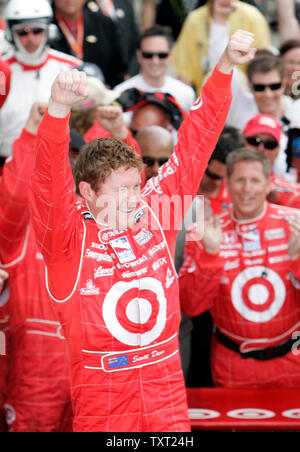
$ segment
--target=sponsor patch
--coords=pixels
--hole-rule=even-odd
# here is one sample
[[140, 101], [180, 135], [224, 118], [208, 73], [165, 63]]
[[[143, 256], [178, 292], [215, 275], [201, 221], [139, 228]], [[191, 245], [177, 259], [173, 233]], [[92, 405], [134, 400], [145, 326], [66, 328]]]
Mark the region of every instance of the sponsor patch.
[[240, 260], [239, 258], [233, 261], [226, 261], [224, 267], [224, 269], [225, 271], [237, 268], [240, 266]]
[[245, 233], [242, 235], [243, 249], [245, 251], [252, 251], [261, 249], [261, 247], [260, 234], [258, 230], [254, 230]]
[[112, 276], [114, 275], [114, 267], [107, 268], [100, 266], [95, 270], [94, 275], [94, 277], [95, 279], [99, 277]]
[[82, 213], [84, 220], [94, 220], [94, 218], [92, 214], [90, 213], [92, 212], [86, 211], [82, 212]]
[[175, 279], [175, 277], [176, 276], [172, 275], [172, 272], [169, 267], [167, 271], [166, 285], [166, 288], [169, 288], [171, 286]]
[[275, 228], [277, 229], [273, 229], [267, 230], [265, 232], [265, 236], [266, 240], [272, 240], [284, 238], [286, 237], [286, 234], [284, 228]]
[[129, 366], [129, 355], [125, 354], [127, 355], [121, 355], [116, 357], [108, 358], [107, 357], [107, 361], [109, 369], [113, 369], [122, 367], [127, 366]]
[[137, 224], [140, 220], [145, 214], [145, 211], [142, 209], [140, 209], [135, 215], [134, 220], [134, 224]]
[[153, 236], [152, 232], [148, 230], [148, 232], [146, 229], [142, 229], [139, 233], [134, 236], [133, 237], [136, 242], [140, 245], [143, 245], [149, 242]]
[[85, 288], [81, 288], [80, 290], [80, 294], [83, 295], [99, 295], [100, 291], [101, 290], [97, 287], [95, 285], [92, 280], [87, 280]]
[[136, 257], [132, 249], [128, 239], [125, 235], [116, 239], [112, 240], [109, 242], [111, 246], [114, 250], [117, 256], [120, 263], [124, 263], [136, 260]]

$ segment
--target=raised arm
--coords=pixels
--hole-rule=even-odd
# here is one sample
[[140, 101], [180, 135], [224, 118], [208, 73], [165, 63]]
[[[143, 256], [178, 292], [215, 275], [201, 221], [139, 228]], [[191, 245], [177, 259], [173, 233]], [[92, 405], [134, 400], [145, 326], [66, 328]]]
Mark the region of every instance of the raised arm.
[[61, 73], [57, 76], [52, 86], [48, 108], [38, 130], [38, 135], [36, 157], [32, 180], [32, 217], [38, 244], [44, 257], [46, 264], [64, 261], [66, 257], [66, 249], [73, 249], [69, 246], [74, 234], [74, 226], [75, 198], [73, 177], [68, 157], [69, 149], [69, 115], [73, 104], [80, 102], [87, 97], [86, 78], [85, 73], [74, 70]]
[[[221, 57], [215, 70], [204, 86], [199, 98], [191, 109], [187, 117], [183, 122], [178, 133], [178, 143], [173, 154], [167, 163], [161, 167], [158, 176], [150, 181], [146, 186], [144, 193], [148, 196], [156, 194], [164, 194], [172, 197], [179, 195], [184, 204], [182, 213], [185, 214], [189, 206], [188, 195], [192, 199], [197, 192], [200, 181], [225, 123], [231, 101], [231, 76], [233, 68], [236, 64], [242, 64], [252, 59], [256, 52], [251, 46], [254, 38], [252, 33], [240, 30], [233, 34], [225, 51]], [[176, 218], [176, 224], [181, 224], [182, 218]]]
[[0, 216], [0, 251], [1, 263], [5, 265], [11, 265], [21, 256], [30, 217], [29, 190], [29, 182], [33, 167], [37, 137], [37, 130], [46, 108], [46, 104], [40, 103], [34, 103], [27, 122], [19, 138], [13, 144], [13, 151], [12, 156], [8, 159], [4, 166], [0, 189], [1, 193]]

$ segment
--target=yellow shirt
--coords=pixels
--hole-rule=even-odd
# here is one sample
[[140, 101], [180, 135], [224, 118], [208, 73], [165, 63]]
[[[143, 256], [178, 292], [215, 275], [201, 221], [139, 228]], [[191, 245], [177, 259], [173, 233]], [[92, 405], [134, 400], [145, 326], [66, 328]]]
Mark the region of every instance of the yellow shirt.
[[[206, 5], [195, 10], [188, 14], [176, 43], [173, 56], [173, 65], [178, 73], [178, 75], [189, 79], [194, 85], [199, 95], [205, 76], [210, 70], [208, 58], [209, 56], [209, 39], [212, 20], [208, 5]], [[253, 47], [259, 48], [269, 46], [271, 43], [270, 32], [268, 24], [258, 9], [251, 5], [240, 2], [238, 2], [237, 9], [228, 16], [229, 32], [230, 37], [237, 29], [242, 29], [254, 33], [255, 37]], [[244, 71], [246, 67], [241, 67]]]

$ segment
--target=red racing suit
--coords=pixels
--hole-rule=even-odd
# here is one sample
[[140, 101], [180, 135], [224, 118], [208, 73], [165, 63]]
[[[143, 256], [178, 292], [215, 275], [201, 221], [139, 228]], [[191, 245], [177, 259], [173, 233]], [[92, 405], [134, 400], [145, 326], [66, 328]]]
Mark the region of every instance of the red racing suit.
[[274, 201], [272, 198], [272, 202], [277, 204], [300, 209], [300, 184], [290, 182], [281, 177], [271, 173], [271, 192], [275, 191], [275, 196]]
[[[58, 310], [68, 343], [72, 362], [72, 399], [75, 431], [188, 431], [190, 427], [188, 416], [185, 389], [178, 348], [178, 331], [180, 319], [177, 278], [173, 263], [176, 235], [184, 214], [197, 191], [202, 175], [224, 125], [231, 99], [231, 76], [222, 73], [216, 68], [179, 132], [179, 143], [169, 161], [161, 168], [158, 176], [148, 182], [142, 193], [141, 205], [136, 213], [134, 226], [124, 231], [100, 229], [85, 205], [75, 210], [72, 175], [67, 162], [68, 117], [64, 119], [52, 118], [47, 112], [40, 126], [37, 158], [32, 180], [33, 190], [33, 220], [40, 247], [46, 261], [49, 290]], [[169, 200], [173, 194], [175, 202], [170, 206]], [[166, 202], [160, 210], [158, 200]], [[185, 194], [189, 200], [183, 208]]]
[[[292, 262], [288, 255], [288, 242], [290, 235], [289, 225], [286, 219], [289, 215], [295, 215], [298, 210], [266, 203], [266, 207], [262, 216], [252, 221], [237, 221], [232, 218], [231, 209], [224, 213], [221, 219], [223, 238], [219, 254], [208, 254], [200, 242], [186, 242], [184, 262], [179, 275], [180, 299], [183, 312], [190, 316], [198, 315], [205, 311], [210, 310], [216, 329], [228, 338], [238, 344], [241, 353], [264, 349], [281, 344], [290, 338], [300, 328], [300, 302], [299, 298], [300, 278], [300, 259]], [[283, 356], [262, 361], [249, 356], [245, 357], [224, 345], [214, 336], [211, 349], [211, 362], [213, 381], [216, 386], [237, 388], [280, 387], [300, 387], [300, 361], [298, 356], [291, 351]]]
[[37, 137], [24, 129], [19, 139], [14, 142], [12, 155], [5, 164], [1, 186], [1, 197], [3, 201], [0, 210], [0, 249], [1, 267], [9, 273], [10, 296], [9, 303], [10, 348], [9, 353], [9, 378], [5, 399], [6, 419], [11, 432], [43, 432], [72, 430], [72, 417], [70, 395], [70, 372], [66, 349], [66, 345], [57, 316], [49, 300], [45, 283], [45, 267], [42, 256], [37, 247], [35, 236], [30, 220], [28, 192], [28, 183], [33, 166]]
[[0, 296], [0, 432], [4, 432], [6, 427], [5, 428], [4, 403], [7, 390], [8, 361], [9, 351], [9, 312], [8, 308], [9, 294], [9, 283], [7, 280]]

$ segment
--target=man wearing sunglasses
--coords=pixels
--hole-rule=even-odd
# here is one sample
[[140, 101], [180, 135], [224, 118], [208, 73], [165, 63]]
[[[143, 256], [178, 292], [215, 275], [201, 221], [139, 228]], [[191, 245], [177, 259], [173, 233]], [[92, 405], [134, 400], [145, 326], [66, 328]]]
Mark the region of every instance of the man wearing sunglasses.
[[18, 0], [10, 0], [4, 11], [4, 17], [7, 23], [6, 38], [12, 45], [10, 51], [3, 56], [10, 66], [12, 76], [10, 89], [5, 103], [0, 113], [0, 156], [6, 157], [11, 154], [12, 142], [19, 136], [28, 117], [33, 103], [37, 101], [42, 102], [48, 102], [51, 84], [58, 73], [79, 65], [80, 61], [68, 55], [49, 49], [47, 44], [49, 36], [49, 26], [52, 16], [52, 10], [47, 0], [32, 0], [28, 1]]
[[[237, 127], [243, 131], [248, 121], [257, 113], [271, 115], [281, 121], [287, 108], [292, 104], [292, 99], [284, 94], [286, 81], [284, 77], [284, 71], [281, 59], [267, 51], [263, 51], [262, 53], [257, 55], [254, 60], [250, 62], [247, 68], [247, 76], [250, 91], [246, 92], [242, 87], [235, 73], [233, 80], [233, 100], [227, 120], [227, 124]], [[273, 171], [281, 177], [285, 177], [287, 167], [285, 150], [287, 146], [287, 139], [285, 133], [282, 133], [280, 139], [280, 150], [276, 158], [273, 163]]]
[[[256, 149], [267, 157], [272, 167], [280, 149], [280, 140], [282, 127], [279, 121], [274, 116], [263, 114], [258, 114], [253, 117], [248, 122], [244, 130], [243, 134], [245, 145], [250, 148]], [[290, 182], [284, 178], [276, 175], [271, 171], [270, 179], [271, 183], [268, 198], [270, 202], [289, 207], [300, 208], [300, 185]]]
[[184, 110], [188, 111], [193, 105], [195, 98], [195, 93], [193, 89], [182, 82], [167, 74], [172, 54], [172, 41], [170, 37], [163, 27], [156, 25], [144, 31], [141, 36], [139, 42], [139, 48], [137, 52], [137, 57], [140, 64], [140, 73], [115, 87], [115, 90], [120, 93], [130, 88], [136, 88], [144, 92], [155, 92], [159, 91], [171, 94], [177, 101]]

